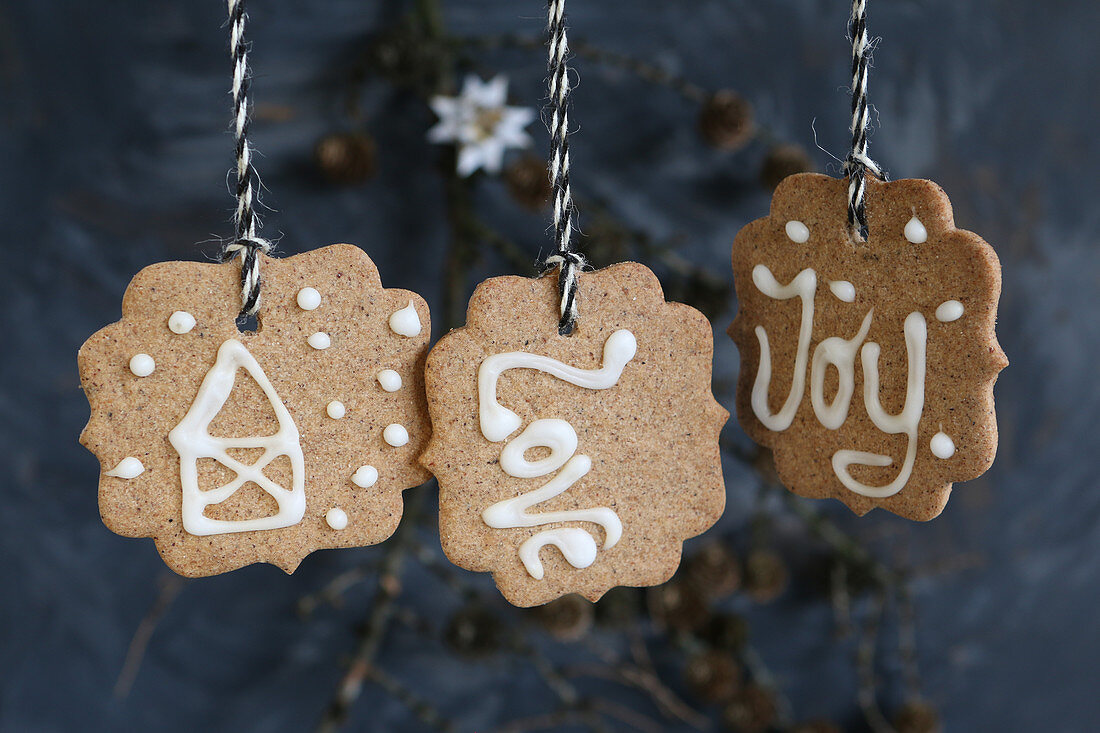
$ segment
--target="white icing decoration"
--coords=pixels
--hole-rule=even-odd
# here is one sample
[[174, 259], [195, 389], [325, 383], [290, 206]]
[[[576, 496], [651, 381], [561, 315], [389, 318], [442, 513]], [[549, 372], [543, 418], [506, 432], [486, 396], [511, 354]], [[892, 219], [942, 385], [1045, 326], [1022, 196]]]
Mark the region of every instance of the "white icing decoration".
[[946, 460], [950, 458], [954, 455], [956, 448], [952, 439], [947, 435], [941, 431], [936, 433], [932, 438], [930, 442], [930, 449], [935, 457]]
[[173, 333], [182, 335], [191, 331], [196, 324], [196, 320], [193, 315], [185, 311], [176, 311], [168, 318], [168, 327]]
[[809, 228], [803, 222], [795, 220], [791, 220], [786, 223], [785, 227], [785, 231], [787, 235], [793, 242], [801, 244], [807, 242], [810, 236]]
[[389, 369], [384, 369], [377, 374], [377, 379], [382, 389], [388, 392], [394, 392], [400, 389], [402, 385], [402, 381], [401, 377], [396, 371]]
[[145, 469], [141, 461], [133, 456], [122, 459], [113, 469], [105, 471], [105, 475], [125, 479], [132, 479], [143, 473]]
[[142, 377], [148, 376], [154, 372], [155, 368], [155, 362], [153, 358], [147, 354], [140, 353], [133, 356], [129, 362], [129, 369], [135, 376]]
[[938, 321], [943, 322], [952, 322], [961, 318], [964, 313], [964, 307], [961, 302], [954, 300], [949, 300], [940, 304], [935, 311], [935, 315]]
[[377, 481], [379, 475], [377, 469], [370, 465], [364, 465], [359, 467], [353, 475], [351, 481], [356, 485], [362, 488], [367, 488], [373, 486]]
[[[206, 374], [190, 409], [167, 438], [180, 456], [180, 475], [182, 487], [182, 516], [184, 529], [191, 534], [201, 536], [237, 532], [283, 528], [297, 524], [304, 516], [306, 501], [304, 486], [304, 458], [296, 425], [263, 370], [240, 341], [229, 339], [220, 346], [215, 364]], [[271, 404], [279, 426], [275, 435], [237, 438], [219, 438], [209, 435], [209, 425], [224, 406], [233, 390], [238, 369], [244, 369], [260, 387]], [[245, 482], [253, 482], [274, 498], [279, 510], [273, 516], [244, 520], [215, 520], [204, 515], [205, 507], [226, 502]], [[212, 458], [236, 474], [235, 479], [222, 486], [206, 492], [199, 487], [197, 465], [200, 458]], [[265, 466], [281, 456], [289, 458], [292, 470], [292, 485], [289, 491], [263, 474]], [[246, 465], [228, 455], [227, 451], [234, 448], [262, 448], [265, 452], [251, 465]]]
[[578, 369], [551, 358], [524, 352], [512, 352], [497, 354], [486, 358], [480, 366], [478, 375], [479, 397], [479, 415], [482, 434], [492, 442], [500, 442], [519, 428], [522, 421], [517, 414], [496, 402], [497, 383], [500, 375], [505, 371], [516, 368], [536, 369], [578, 386], [590, 389], [605, 389], [617, 384], [624, 367], [636, 354], [637, 345], [634, 335], [628, 330], [618, 330], [610, 336], [604, 346], [602, 367], [597, 369]]
[[348, 522], [348, 518], [346, 512], [339, 508], [334, 507], [328, 510], [325, 516], [326, 521], [331, 528], [338, 531], [346, 528]]
[[861, 355], [864, 377], [864, 400], [867, 413], [877, 428], [886, 434], [905, 434], [908, 438], [908, 446], [902, 468], [895, 480], [885, 486], [872, 487], [855, 480], [848, 471], [848, 465], [889, 466], [893, 462], [890, 457], [861, 451], [845, 450], [837, 451], [832, 458], [833, 468], [841, 482], [853, 492], [873, 498], [889, 497], [899, 492], [909, 480], [916, 458], [917, 430], [924, 404], [927, 332], [925, 317], [918, 312], [912, 312], [905, 318], [904, 331], [908, 357], [908, 372], [906, 398], [902, 411], [894, 416], [886, 413], [881, 406], [879, 398], [879, 378], [878, 365], [880, 346], [871, 341], [862, 346]]
[[[927, 340], [927, 322], [921, 312], [912, 312], [905, 318], [904, 331], [908, 360], [908, 373], [905, 405], [900, 413], [891, 416], [882, 409], [879, 397], [879, 344], [872, 342], [861, 344], [868, 334], [873, 316], [873, 308], [865, 317], [858, 332], [850, 340], [833, 336], [822, 340], [815, 349], [810, 370], [811, 402], [816, 419], [827, 429], [839, 429], [846, 421], [854, 388], [855, 354], [859, 349], [864, 377], [864, 402], [867, 413], [876, 427], [886, 434], [905, 434], [908, 438], [906, 457], [895, 480], [884, 486], [869, 486], [854, 479], [847, 468], [853, 464], [883, 467], [893, 464], [891, 457], [861, 451], [839, 450], [832, 456], [832, 465], [836, 476], [847, 489], [864, 496], [882, 498], [894, 495], [903, 488], [911, 476], [916, 456], [917, 428], [924, 408]], [[817, 278], [814, 269], [803, 269], [788, 285], [780, 285], [766, 266], [758, 264], [753, 271], [753, 284], [766, 295], [781, 300], [800, 298], [802, 313], [791, 388], [781, 410], [773, 415], [767, 405], [771, 376], [771, 357], [767, 333], [761, 325], [754, 328], [760, 344], [760, 362], [752, 392], [751, 405], [756, 416], [769, 430], [782, 431], [789, 427], [804, 396], [809, 347], [812, 335]], [[838, 390], [831, 403], [826, 404], [824, 394], [825, 377], [829, 366], [836, 368], [838, 375]]]
[[396, 333], [408, 337], [413, 337], [420, 334], [422, 327], [419, 317], [411, 299], [410, 300], [408, 306], [391, 314], [389, 321], [389, 327]]
[[336, 419], [340, 419], [344, 417], [346, 413], [346, 407], [339, 401], [335, 401], [335, 400], [328, 403], [326, 407], [326, 412], [330, 418]]
[[758, 418], [769, 430], [782, 431], [789, 427], [804, 396], [807, 361], [812, 330], [817, 279], [815, 271], [809, 268], [803, 270], [787, 285], [781, 287], [768, 267], [758, 264], [752, 271], [753, 282], [761, 292], [773, 298], [784, 300], [798, 297], [801, 301], [802, 316], [792, 386], [787, 398], [779, 412], [773, 415], [768, 405], [768, 395], [771, 378], [771, 357], [767, 334], [763, 326], [757, 326], [755, 330], [760, 346], [760, 363], [751, 394], [751, 405]]
[[907, 223], [904, 228], [904, 236], [910, 242], [916, 244], [921, 244], [926, 242], [928, 237], [927, 230], [919, 219], [914, 215]]
[[331, 340], [327, 333], [321, 332], [317, 332], [308, 337], [307, 341], [310, 346], [318, 350], [323, 350], [329, 348], [331, 345]]
[[[560, 470], [558, 474], [540, 488], [494, 504], [483, 511], [482, 518], [489, 527], [500, 529], [540, 526], [557, 522], [578, 521], [595, 523], [604, 529], [604, 549], [613, 547], [622, 536], [622, 523], [615, 511], [606, 507], [532, 514], [527, 510], [564, 492], [591, 471], [591, 459], [585, 455], [575, 455], [578, 445], [576, 430], [562, 419], [537, 419], [501, 449], [500, 466], [505, 473], [516, 478], [539, 478]], [[637, 354], [637, 341], [628, 329], [613, 332], [604, 345], [602, 367], [595, 369], [579, 369], [548, 357], [524, 352], [507, 352], [486, 357], [479, 368], [479, 418], [482, 434], [492, 442], [502, 442], [523, 423], [519, 415], [497, 403], [497, 387], [500, 375], [509, 369], [522, 368], [535, 369], [586, 389], [607, 389], [617, 384], [624, 368]], [[521, 544], [518, 554], [529, 574], [538, 581], [545, 577], [539, 551], [548, 545], [557, 547], [571, 566], [585, 569], [595, 561], [598, 551], [592, 533], [580, 528], [561, 527], [536, 533]], [[533, 448], [549, 448], [549, 455], [534, 461], [527, 460], [525, 453]]]
[[399, 424], [390, 424], [383, 430], [383, 437], [386, 443], [394, 447], [400, 447], [406, 445], [409, 441], [409, 435], [405, 427]]
[[315, 288], [310, 287], [306, 287], [299, 290], [296, 297], [297, 304], [302, 310], [311, 311], [319, 307], [321, 303], [321, 297], [319, 293]]
[[[839, 337], [829, 337], [819, 343], [814, 352], [811, 369], [811, 402], [815, 413], [822, 425], [831, 430], [839, 429], [847, 418], [854, 387], [855, 368], [854, 363], [856, 354], [868, 333], [873, 317], [873, 308], [865, 317], [857, 334], [850, 341]], [[838, 376], [837, 392], [831, 404], [825, 405], [824, 390], [825, 376], [830, 365], [836, 368]]]
[[850, 303], [854, 302], [856, 296], [856, 292], [852, 283], [848, 281], [830, 281], [829, 286], [831, 291], [835, 297], [844, 302]]

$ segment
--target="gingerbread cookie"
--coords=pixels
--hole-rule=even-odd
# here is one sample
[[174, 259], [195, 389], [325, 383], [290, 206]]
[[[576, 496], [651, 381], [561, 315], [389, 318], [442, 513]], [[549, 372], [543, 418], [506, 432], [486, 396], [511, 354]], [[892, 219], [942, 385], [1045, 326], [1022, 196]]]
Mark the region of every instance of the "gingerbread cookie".
[[678, 566], [683, 541], [706, 530], [722, 514], [725, 496], [717, 436], [728, 415], [711, 393], [712, 333], [705, 316], [687, 305], [666, 302], [656, 276], [641, 264], [625, 263], [581, 276], [577, 298], [585, 306], [572, 336], [559, 336], [557, 274], [540, 278], [498, 277], [480, 284], [470, 301], [466, 326], [443, 337], [427, 358], [426, 383], [434, 436], [420, 461], [440, 480], [440, 533], [445, 554], [461, 568], [492, 573], [503, 595], [516, 606], [534, 606], [574, 592], [594, 601], [615, 585], [648, 586], [668, 580]]
[[178, 262], [154, 264], [136, 275], [125, 293], [122, 319], [91, 336], [79, 352], [80, 375], [92, 412], [80, 441], [101, 460], [100, 511], [107, 528], [126, 537], [153, 537], [165, 563], [183, 576], [206, 576], [257, 562], [270, 562], [290, 573], [313, 549], [372, 545], [392, 535], [402, 514], [402, 490], [428, 479], [415, 459], [431, 435], [421, 377], [431, 331], [427, 306], [416, 293], [383, 288], [375, 265], [365, 253], [352, 245], [335, 245], [285, 259], [263, 258], [263, 305], [256, 333], [239, 332], [235, 323], [240, 304], [239, 265]]
[[743, 357], [736, 402], [740, 423], [755, 441], [773, 450], [781, 482], [802, 496], [838, 498], [860, 515], [878, 506], [910, 519], [929, 520], [943, 511], [953, 482], [976, 478], [992, 464], [998, 442], [992, 390], [998, 373], [1008, 364], [994, 333], [1000, 286], [1000, 266], [994, 250], [976, 234], [955, 228], [950, 201], [936, 184], [921, 179], [884, 182], [867, 176], [868, 241], [852, 242], [847, 221], [847, 181], [816, 174], [799, 174], [785, 179], [776, 190], [768, 217], [751, 222], [735, 238], [732, 259], [740, 311], [729, 331]]

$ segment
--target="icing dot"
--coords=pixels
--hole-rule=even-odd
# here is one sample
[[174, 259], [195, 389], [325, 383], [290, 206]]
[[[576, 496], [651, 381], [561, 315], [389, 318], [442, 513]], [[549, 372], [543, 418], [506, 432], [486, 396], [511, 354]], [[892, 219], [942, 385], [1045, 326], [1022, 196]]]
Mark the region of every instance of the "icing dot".
[[796, 243], [804, 243], [808, 241], [810, 233], [808, 228], [802, 221], [792, 220], [786, 223], [785, 230], [788, 237]]
[[376, 468], [370, 465], [363, 465], [356, 470], [351, 479], [354, 484], [362, 488], [367, 488], [374, 485], [378, 478], [378, 472]]
[[854, 302], [856, 294], [854, 286], [849, 281], [831, 281], [829, 285], [830, 289], [835, 296], [842, 301], [850, 303]]
[[383, 389], [388, 392], [394, 392], [401, 388], [402, 384], [402, 380], [400, 376], [396, 371], [390, 369], [386, 369], [379, 372], [377, 376], [378, 381]]
[[389, 319], [389, 326], [396, 333], [408, 337], [417, 336], [421, 331], [422, 326], [412, 300], [410, 299], [408, 306], [393, 313]]
[[346, 528], [348, 522], [348, 518], [346, 512], [339, 508], [334, 507], [327, 512], [325, 516], [326, 521], [331, 528], [335, 530], [342, 530]]
[[185, 334], [191, 331], [196, 323], [196, 319], [189, 313], [185, 311], [176, 311], [168, 318], [168, 326], [171, 331], [176, 334]]
[[325, 332], [317, 332], [308, 337], [307, 341], [314, 349], [321, 350], [327, 349], [331, 344], [331, 339]]
[[409, 436], [406, 428], [399, 424], [390, 424], [384, 429], [383, 434], [385, 442], [392, 446], [397, 447], [403, 446], [409, 442]]
[[910, 242], [916, 244], [921, 244], [927, 241], [927, 230], [919, 219], [914, 215], [904, 227], [904, 236]]
[[937, 308], [935, 314], [937, 319], [941, 322], [952, 322], [961, 318], [964, 312], [964, 307], [958, 300], [949, 300], [940, 304]]
[[109, 476], [125, 479], [133, 479], [145, 471], [144, 467], [140, 460], [134, 457], [126, 457], [115, 466], [116, 467], [104, 473]]
[[129, 368], [134, 375], [140, 377], [146, 377], [153, 373], [155, 366], [155, 362], [153, 358], [147, 354], [140, 353], [133, 356], [129, 363]]
[[930, 442], [930, 450], [937, 458], [944, 459], [950, 459], [954, 454], [956, 449], [953, 441], [949, 436], [942, 432], [937, 432], [932, 438]]
[[311, 311], [319, 307], [321, 303], [321, 297], [318, 291], [311, 287], [305, 287], [298, 291], [296, 300], [299, 307], [304, 310]]
[[334, 419], [340, 419], [344, 417], [346, 413], [346, 407], [339, 401], [332, 401], [327, 404], [326, 411], [328, 416]]

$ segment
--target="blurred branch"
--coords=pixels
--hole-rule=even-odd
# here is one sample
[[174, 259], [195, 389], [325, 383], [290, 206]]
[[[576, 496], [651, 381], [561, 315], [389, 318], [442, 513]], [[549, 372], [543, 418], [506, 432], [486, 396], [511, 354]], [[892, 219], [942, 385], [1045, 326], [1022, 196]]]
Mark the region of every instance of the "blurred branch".
[[163, 572], [158, 580], [159, 592], [148, 612], [139, 624], [128, 647], [123, 665], [114, 687], [113, 694], [116, 699], [125, 699], [129, 694], [135, 681], [154, 631], [186, 583], [186, 579], [172, 572]]

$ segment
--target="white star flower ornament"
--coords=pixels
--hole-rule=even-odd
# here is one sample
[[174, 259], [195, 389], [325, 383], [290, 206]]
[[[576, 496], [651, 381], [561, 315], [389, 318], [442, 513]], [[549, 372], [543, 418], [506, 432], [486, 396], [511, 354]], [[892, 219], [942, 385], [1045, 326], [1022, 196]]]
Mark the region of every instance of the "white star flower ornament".
[[499, 75], [486, 82], [471, 74], [465, 78], [461, 93], [456, 96], [435, 96], [428, 102], [440, 121], [428, 131], [428, 140], [435, 143], [454, 143], [458, 149], [457, 173], [466, 178], [479, 169], [495, 175], [501, 171], [505, 149], [528, 147], [532, 142], [530, 136], [523, 129], [537, 117], [535, 110], [525, 107], [513, 107], [506, 104], [508, 81], [506, 77]]

